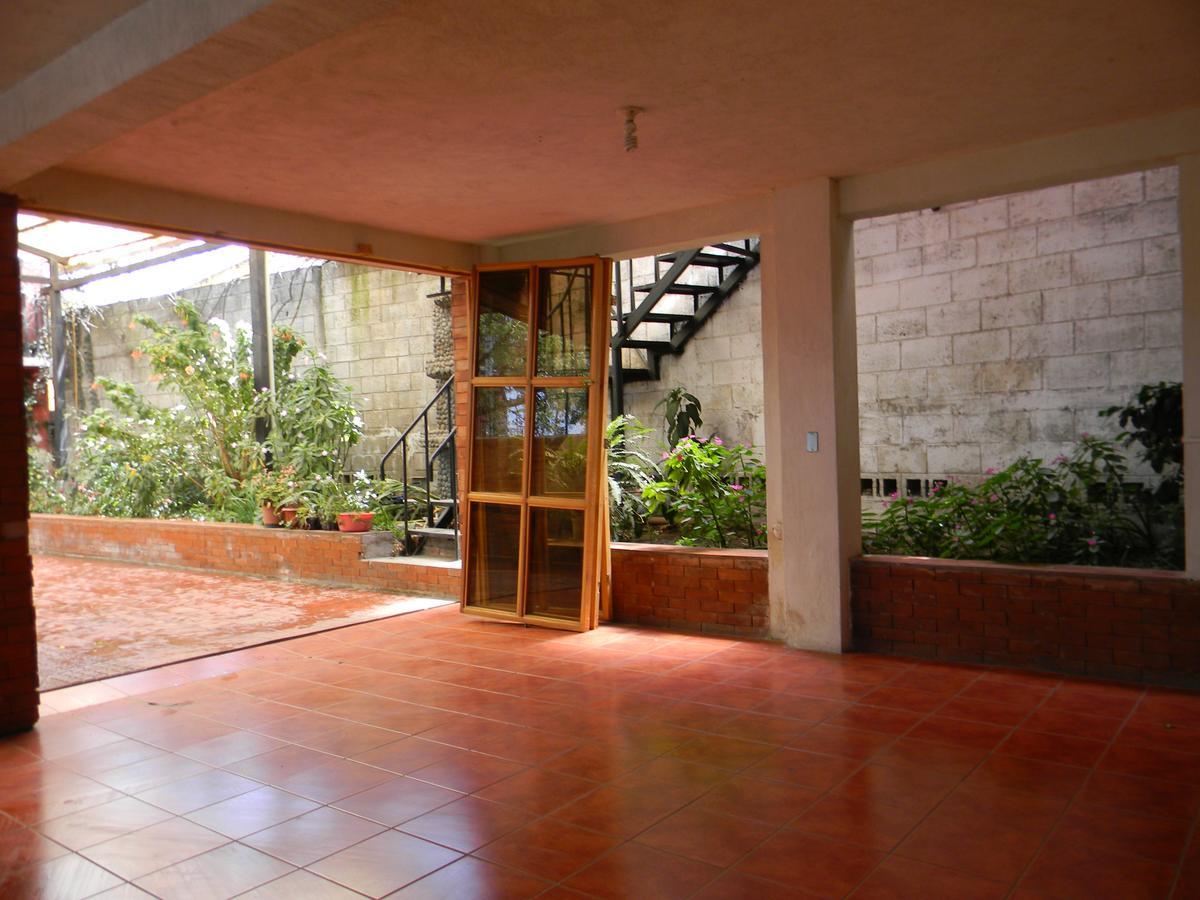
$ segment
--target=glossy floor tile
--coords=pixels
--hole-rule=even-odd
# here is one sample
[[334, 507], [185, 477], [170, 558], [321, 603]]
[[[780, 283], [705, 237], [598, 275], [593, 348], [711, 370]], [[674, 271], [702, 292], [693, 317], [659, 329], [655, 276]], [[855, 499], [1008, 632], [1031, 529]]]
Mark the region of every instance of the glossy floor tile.
[[771, 644], [610, 626], [582, 635], [465, 620], [452, 608], [419, 612], [52, 692], [35, 731], [0, 740], [0, 897], [208, 897], [287, 898], [706, 898], [1186, 898], [1200, 895], [1200, 695], [877, 656], [807, 654]]

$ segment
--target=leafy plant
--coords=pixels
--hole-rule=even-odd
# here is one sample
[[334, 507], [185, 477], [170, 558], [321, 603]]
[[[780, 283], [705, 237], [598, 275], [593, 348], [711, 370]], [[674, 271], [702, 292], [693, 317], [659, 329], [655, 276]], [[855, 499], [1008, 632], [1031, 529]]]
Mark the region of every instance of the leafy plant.
[[682, 533], [679, 543], [684, 545], [765, 547], [766, 469], [747, 446], [742, 445], [726, 446], [718, 436], [707, 440], [687, 435], [664, 455], [661, 480], [645, 488], [643, 495], [652, 514], [668, 506], [673, 508]]
[[1170, 555], [1140, 515], [1125, 479], [1128, 464], [1112, 442], [1085, 436], [1070, 457], [1060, 456], [1048, 465], [1035, 458], [1023, 457], [975, 486], [952, 482], [924, 497], [893, 497], [881, 514], [864, 513], [864, 548], [866, 552], [1014, 562], [1050, 562], [1101, 565], [1170, 567]]
[[324, 475], [317, 478], [300, 514], [308, 514], [320, 519], [324, 527], [335, 527], [338, 514], [354, 512], [378, 512], [402, 487], [397, 481], [370, 478], [365, 471], [360, 470], [348, 478], [332, 475]]
[[668, 391], [655, 409], [663, 408], [664, 414], [664, 424], [667, 447], [674, 448], [686, 437], [695, 433], [702, 424], [700, 401], [693, 395], [681, 387], [676, 387]]
[[1140, 456], [1161, 479], [1153, 490], [1157, 500], [1164, 502], [1177, 502], [1181, 494], [1183, 474], [1183, 408], [1182, 387], [1180, 383], [1160, 382], [1154, 385], [1145, 385], [1140, 389], [1133, 402], [1123, 407], [1113, 406], [1099, 411], [1102, 417], [1116, 416], [1122, 431], [1116, 438], [1127, 449], [1136, 443], [1141, 446]]
[[31, 512], [40, 513], [65, 513], [70, 512], [72, 505], [70, 486], [55, 467], [50, 453], [35, 447], [28, 447], [28, 469], [29, 507]]
[[[309, 485], [318, 476], [340, 475], [349, 449], [360, 438], [362, 425], [347, 389], [286, 327], [273, 330], [276, 393], [254, 391], [250, 334], [242, 323], [233, 328], [219, 318], [204, 323], [193, 305], [182, 301], [175, 305], [179, 326], [139, 315], [131, 327], [142, 326], [149, 334], [131, 355], [149, 360], [153, 378], [181, 399], [168, 410], [146, 401], [132, 385], [100, 377], [95, 383], [111, 404], [86, 416], [79, 425], [68, 473], [77, 487], [74, 504], [79, 512], [112, 516], [179, 517], [252, 522], [262, 501], [283, 502], [294, 489], [287, 482]], [[266, 449], [256, 441], [255, 423], [262, 418], [270, 422]], [[292, 369], [304, 354], [308, 366], [299, 376]], [[266, 463], [269, 452], [279, 476], [269, 475]]]
[[607, 469], [611, 530], [616, 540], [637, 540], [644, 534], [649, 508], [643, 492], [662, 477], [657, 466], [644, 449], [645, 439], [652, 431], [633, 416], [626, 414], [613, 419], [606, 427], [604, 437], [607, 450]]

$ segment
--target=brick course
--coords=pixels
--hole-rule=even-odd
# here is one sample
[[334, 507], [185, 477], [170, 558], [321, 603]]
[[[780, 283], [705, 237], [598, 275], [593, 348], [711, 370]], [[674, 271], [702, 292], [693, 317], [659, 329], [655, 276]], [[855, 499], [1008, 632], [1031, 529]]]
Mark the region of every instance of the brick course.
[[0, 193], [0, 436], [0, 447], [5, 463], [0, 469], [0, 734], [27, 729], [38, 720], [35, 624], [27, 524], [28, 509], [22, 329], [22, 306], [17, 255], [17, 198]]
[[967, 662], [1000, 664], [1141, 682], [1200, 688], [1200, 581], [1188, 579], [1183, 573], [1106, 568], [1019, 565], [879, 556], [870, 556], [852, 561], [852, 607], [855, 649]]
[[305, 531], [249, 525], [192, 522], [181, 520], [115, 519], [36, 514], [30, 517], [30, 542], [34, 552], [284, 579], [324, 585], [359, 587], [457, 598], [459, 592], [460, 570], [441, 561], [392, 563], [362, 558], [369, 540], [389, 541], [384, 533], [347, 534], [331, 531]]
[[[346, 534], [176, 520], [117, 519], [36, 514], [30, 517], [30, 540], [33, 552], [283, 579], [331, 586], [358, 587], [456, 598], [460, 595], [461, 568], [441, 561], [387, 562], [362, 558], [369, 541], [387, 541], [385, 534]], [[615, 621], [725, 634], [760, 637], [767, 633], [767, 560], [765, 551], [720, 550], [651, 545], [613, 544], [613, 604]]]
[[612, 548], [613, 620], [632, 624], [670, 627], [704, 632], [763, 638], [767, 632], [768, 600], [767, 551], [706, 549], [673, 546], [613, 543]]

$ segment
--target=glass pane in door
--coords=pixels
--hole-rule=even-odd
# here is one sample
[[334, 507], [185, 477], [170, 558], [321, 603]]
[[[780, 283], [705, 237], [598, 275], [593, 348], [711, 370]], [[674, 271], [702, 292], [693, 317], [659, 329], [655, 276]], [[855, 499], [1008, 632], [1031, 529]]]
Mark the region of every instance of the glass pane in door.
[[479, 297], [476, 339], [476, 375], [481, 376], [525, 376], [526, 368], [529, 309], [530, 274], [528, 269], [481, 272], [479, 276]]
[[526, 406], [524, 389], [517, 387], [477, 387], [475, 391], [475, 412], [472, 434], [473, 450], [471, 472], [471, 490], [476, 491], [520, 494], [522, 490]]
[[588, 388], [535, 388], [534, 393], [534, 424], [533, 429], [531, 494], [572, 498], [585, 497], [588, 451], [587, 425], [588, 407]]
[[466, 571], [468, 578], [465, 604], [469, 607], [515, 613], [518, 607], [521, 506], [483, 503], [471, 503], [469, 524], [470, 548]]
[[539, 290], [537, 326], [537, 360], [536, 375], [541, 376], [586, 376], [590, 370], [589, 336], [591, 312], [592, 266], [539, 269]]
[[569, 620], [579, 620], [581, 615], [584, 532], [584, 510], [529, 508], [530, 532], [528, 546], [528, 581], [526, 595], [526, 614]]

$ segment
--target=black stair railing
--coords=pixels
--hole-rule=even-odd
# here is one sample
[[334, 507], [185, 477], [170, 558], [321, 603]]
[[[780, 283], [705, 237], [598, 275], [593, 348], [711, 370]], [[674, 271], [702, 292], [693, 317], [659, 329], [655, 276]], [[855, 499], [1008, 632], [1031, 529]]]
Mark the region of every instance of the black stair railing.
[[[654, 280], [637, 286], [632, 261], [617, 264], [614, 286], [614, 327], [610, 345], [612, 357], [610, 369], [611, 406], [614, 416], [624, 413], [624, 386], [627, 381], [659, 379], [661, 358], [667, 354], [678, 355], [706, 321], [742, 283], [759, 262], [758, 241], [746, 239], [671, 252], [654, 257]], [[645, 351], [646, 367], [632, 367], [625, 364], [625, 350]], [[651, 333], [651, 326], [659, 326], [657, 334]], [[668, 302], [673, 298], [684, 298], [683, 302]], [[701, 271], [710, 273], [699, 278]]]
[[[379, 468], [381, 478], [387, 479], [387, 463], [399, 450], [401, 494], [399, 499], [403, 513], [403, 548], [406, 556], [417, 552], [429, 533], [453, 531], [457, 556], [459, 538], [458, 494], [455, 439], [456, 431], [453, 375], [438, 388], [432, 398], [382, 457]], [[409, 443], [417, 436], [421, 437], [419, 450], [423, 461], [425, 483], [420, 498], [415, 497], [409, 474], [409, 462], [412, 449]], [[445, 406], [446, 436], [431, 450], [430, 414], [436, 414], [439, 403]], [[439, 463], [449, 467], [448, 486], [449, 498], [436, 498], [434, 472]], [[414, 508], [421, 509], [419, 534], [416, 540], [411, 532], [411, 513]]]

